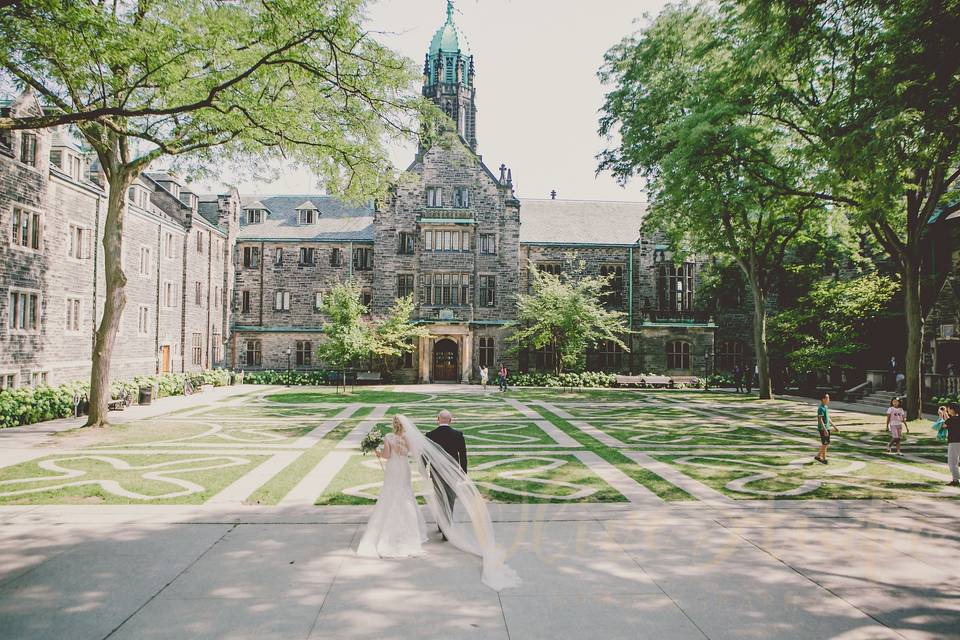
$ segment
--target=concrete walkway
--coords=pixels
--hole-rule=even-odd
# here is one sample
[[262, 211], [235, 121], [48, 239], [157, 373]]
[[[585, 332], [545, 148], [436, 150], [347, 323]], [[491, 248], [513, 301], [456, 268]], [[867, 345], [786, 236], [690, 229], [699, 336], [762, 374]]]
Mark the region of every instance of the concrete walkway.
[[200, 507], [0, 507], [0, 638], [102, 640], [429, 638], [649, 638], [653, 639], [838, 638], [845, 640], [886, 638], [945, 639], [960, 634], [960, 514], [954, 502], [785, 502], [729, 505], [493, 505], [496, 534], [523, 580], [522, 588], [496, 593], [481, 585], [479, 560], [432, 538], [420, 560], [370, 560], [352, 554], [370, 507], [290, 508], [206, 506]]

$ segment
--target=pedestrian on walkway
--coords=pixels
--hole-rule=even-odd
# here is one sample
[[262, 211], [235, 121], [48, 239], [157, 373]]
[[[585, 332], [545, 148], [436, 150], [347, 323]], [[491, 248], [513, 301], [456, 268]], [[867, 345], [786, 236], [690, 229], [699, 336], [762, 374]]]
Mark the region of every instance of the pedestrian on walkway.
[[505, 392], [508, 390], [507, 384], [508, 376], [508, 370], [505, 365], [502, 361], [498, 373], [498, 382], [500, 391]]
[[896, 389], [897, 393], [902, 395], [905, 391], [905, 374], [902, 372], [897, 372], [895, 377], [896, 383]]
[[937, 432], [937, 439], [941, 441], [947, 441], [947, 430], [945, 423], [949, 416], [946, 406], [940, 406], [937, 413], [938, 418], [932, 425], [933, 430]]
[[489, 381], [489, 370], [487, 366], [481, 365], [479, 368], [480, 375], [482, 387], [485, 392]]
[[817, 426], [821, 444], [818, 453], [814, 459], [822, 464], [828, 464], [826, 457], [828, 447], [831, 441], [831, 428], [835, 434], [840, 430], [833, 424], [829, 417], [829, 407], [830, 397], [828, 393], [824, 393], [821, 397], [821, 402], [818, 408], [817, 415]]
[[947, 405], [948, 419], [944, 422], [948, 432], [947, 436], [948, 448], [947, 455], [948, 467], [951, 473], [952, 479], [948, 486], [960, 486], [960, 404], [953, 402]]
[[746, 394], [750, 394], [752, 387], [752, 376], [750, 372], [749, 367], [745, 367], [743, 374], [745, 386], [745, 390]]
[[896, 455], [902, 456], [901, 449], [902, 433], [905, 428], [908, 434], [910, 430], [906, 424], [906, 414], [898, 397], [893, 397], [890, 402], [890, 406], [887, 411], [886, 426], [890, 433], [890, 441], [885, 452], [891, 453], [893, 446], [896, 445]]
[[743, 370], [739, 364], [734, 366], [733, 375], [736, 393], [741, 393], [743, 390]]

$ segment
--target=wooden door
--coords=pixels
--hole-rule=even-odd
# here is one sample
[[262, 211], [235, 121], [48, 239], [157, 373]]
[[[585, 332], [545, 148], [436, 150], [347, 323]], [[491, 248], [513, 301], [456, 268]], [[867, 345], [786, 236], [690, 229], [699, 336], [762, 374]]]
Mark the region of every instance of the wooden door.
[[167, 344], [161, 347], [161, 373], [170, 373], [170, 348]]
[[434, 381], [458, 381], [458, 346], [455, 341], [448, 339], [443, 339], [435, 342], [434, 349], [433, 376]]

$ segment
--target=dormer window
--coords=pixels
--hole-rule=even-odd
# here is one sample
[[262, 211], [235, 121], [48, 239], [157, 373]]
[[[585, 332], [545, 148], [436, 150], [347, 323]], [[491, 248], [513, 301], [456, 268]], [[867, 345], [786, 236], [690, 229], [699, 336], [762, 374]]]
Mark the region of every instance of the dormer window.
[[247, 224], [260, 224], [263, 220], [263, 213], [264, 213], [262, 209], [248, 209], [247, 212]]
[[308, 201], [303, 203], [296, 208], [298, 215], [298, 224], [305, 225], [313, 224], [317, 221], [319, 214], [317, 207], [311, 202]]

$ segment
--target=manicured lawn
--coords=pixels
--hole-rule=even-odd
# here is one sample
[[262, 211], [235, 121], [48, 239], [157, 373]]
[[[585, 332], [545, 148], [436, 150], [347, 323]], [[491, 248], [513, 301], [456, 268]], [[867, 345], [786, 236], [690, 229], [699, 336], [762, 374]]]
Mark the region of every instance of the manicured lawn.
[[[471, 462], [470, 475], [486, 499], [495, 502], [528, 503], [625, 502], [625, 498], [592, 472], [574, 456], [561, 454], [512, 455], [473, 453], [470, 457]], [[372, 504], [379, 493], [383, 475], [378, 461], [373, 455], [358, 455], [351, 458], [317, 501], [321, 505]], [[419, 494], [427, 488], [414, 466], [414, 491]]]
[[76, 452], [52, 456], [0, 469], [0, 504], [200, 504], [263, 461], [266, 457], [235, 453], [213, 454], [103, 454]]
[[377, 404], [395, 404], [419, 402], [429, 400], [433, 396], [417, 393], [360, 389], [347, 393], [338, 393], [333, 390], [319, 390], [282, 392], [264, 396], [267, 401], [289, 404], [315, 404], [324, 403], [347, 404], [354, 403]]

